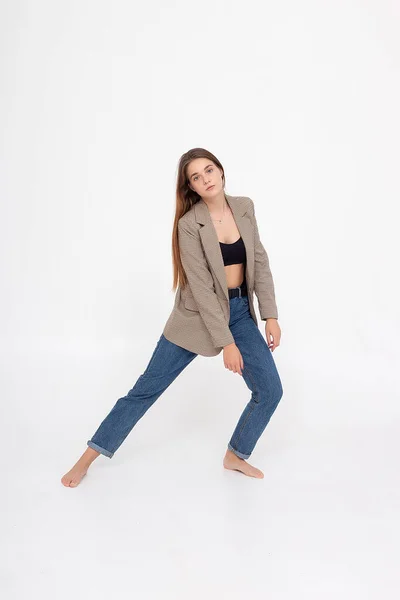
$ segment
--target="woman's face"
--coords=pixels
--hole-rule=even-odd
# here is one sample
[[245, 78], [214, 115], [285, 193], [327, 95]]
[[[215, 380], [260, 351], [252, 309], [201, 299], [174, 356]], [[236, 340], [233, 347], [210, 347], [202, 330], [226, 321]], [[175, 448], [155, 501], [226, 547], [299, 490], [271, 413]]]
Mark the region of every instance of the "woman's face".
[[[187, 168], [187, 176], [189, 183], [189, 187], [196, 192], [203, 198], [210, 198], [220, 193], [223, 188], [222, 170], [217, 167], [210, 159], [204, 158], [197, 158], [190, 162]], [[210, 186], [214, 186], [209, 190]]]

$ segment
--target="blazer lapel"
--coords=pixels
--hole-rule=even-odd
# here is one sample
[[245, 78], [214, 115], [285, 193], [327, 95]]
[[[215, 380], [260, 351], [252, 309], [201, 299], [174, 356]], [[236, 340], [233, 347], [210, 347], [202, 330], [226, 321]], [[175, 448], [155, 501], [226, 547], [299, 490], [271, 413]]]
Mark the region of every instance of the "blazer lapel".
[[[224, 264], [222, 255], [216, 230], [213, 223], [206, 203], [201, 199], [194, 205], [195, 217], [197, 222], [203, 225], [199, 231], [204, 250], [208, 261], [218, 280], [225, 296], [229, 302], [229, 297]], [[233, 214], [238, 229], [243, 240], [246, 251], [246, 279], [248, 288], [252, 289], [253, 285], [254, 271], [254, 234], [250, 218], [247, 214], [247, 204], [242, 198], [229, 195], [225, 193], [225, 196]]]

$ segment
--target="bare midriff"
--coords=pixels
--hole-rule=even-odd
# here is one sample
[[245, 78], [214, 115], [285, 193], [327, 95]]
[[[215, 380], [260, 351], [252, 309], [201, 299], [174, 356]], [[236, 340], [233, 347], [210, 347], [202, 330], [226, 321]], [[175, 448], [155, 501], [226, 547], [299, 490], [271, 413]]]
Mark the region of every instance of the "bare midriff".
[[224, 267], [226, 275], [227, 285], [228, 288], [232, 288], [235, 287], [240, 286], [243, 281], [244, 277], [244, 263], [238, 264], [228, 265]]

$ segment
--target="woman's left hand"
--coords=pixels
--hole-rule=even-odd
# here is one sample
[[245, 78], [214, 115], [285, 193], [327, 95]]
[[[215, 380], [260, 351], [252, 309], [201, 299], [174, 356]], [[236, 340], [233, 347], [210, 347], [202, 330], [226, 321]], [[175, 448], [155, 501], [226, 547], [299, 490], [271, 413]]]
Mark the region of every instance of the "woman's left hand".
[[273, 353], [274, 349], [280, 345], [281, 331], [280, 327], [276, 318], [269, 318], [266, 320], [265, 333], [268, 346]]

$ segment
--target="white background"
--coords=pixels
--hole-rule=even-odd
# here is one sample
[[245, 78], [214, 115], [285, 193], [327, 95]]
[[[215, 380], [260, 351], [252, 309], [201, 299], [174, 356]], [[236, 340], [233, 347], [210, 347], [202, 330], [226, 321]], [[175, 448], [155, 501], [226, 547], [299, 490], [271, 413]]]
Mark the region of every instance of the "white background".
[[[400, 84], [399, 4], [395, 0], [274, 2], [211, 2], [45, 1], [2, 1], [0, 18], [1, 58], [1, 303], [3, 523], [6, 557], [2, 562], [1, 587], [7, 599], [58, 598], [221, 599], [382, 599], [399, 598], [400, 588], [398, 571], [400, 486], [398, 472], [400, 400], [398, 372], [400, 323], [398, 217], [399, 190]], [[120, 396], [125, 395], [145, 368], [173, 306], [171, 241], [177, 168], [180, 154], [200, 145], [219, 157], [225, 169], [227, 194], [251, 196], [273, 275], [282, 337], [274, 355], [284, 388], [284, 397], [249, 461], [264, 471], [265, 479], [257, 480], [221, 467], [226, 445], [250, 394], [242, 379], [224, 368], [222, 357], [198, 357], [151, 408], [111, 460], [100, 455], [78, 488], [65, 488], [59, 480], [86, 448], [86, 442]]]

